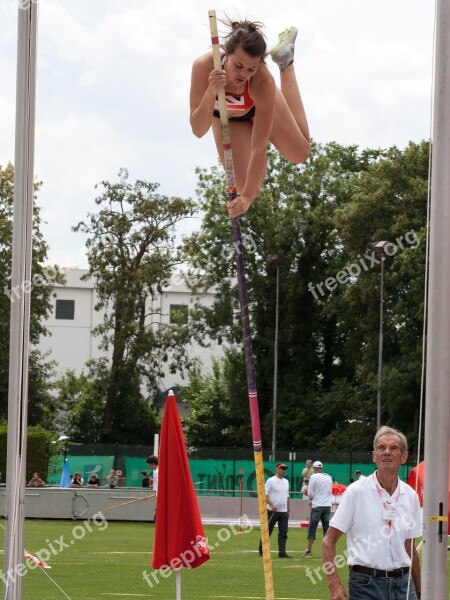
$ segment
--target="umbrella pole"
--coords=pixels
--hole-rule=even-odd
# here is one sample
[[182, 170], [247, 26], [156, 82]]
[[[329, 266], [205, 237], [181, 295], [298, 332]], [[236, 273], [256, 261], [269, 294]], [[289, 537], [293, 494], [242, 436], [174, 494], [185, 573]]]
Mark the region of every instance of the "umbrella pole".
[[[239, 222], [239, 218], [231, 218], [232, 224], [241, 312], [241, 319], [243, 331], [245, 358], [253, 444], [261, 533], [266, 600], [274, 600], [273, 576], [268, 527], [267, 509], [266, 504], [263, 459], [257, 391], [248, 304], [242, 240]], [[218, 97], [224, 155], [225, 170], [228, 194], [230, 201], [236, 198], [237, 194], [231, 146], [231, 139], [226, 106], [225, 92], [223, 88], [219, 91]], [[209, 19], [214, 65], [215, 69], [222, 69], [217, 24], [215, 11], [211, 9], [208, 13]]]
[[176, 600], [181, 600], [181, 569], [177, 569], [175, 570], [176, 580]]

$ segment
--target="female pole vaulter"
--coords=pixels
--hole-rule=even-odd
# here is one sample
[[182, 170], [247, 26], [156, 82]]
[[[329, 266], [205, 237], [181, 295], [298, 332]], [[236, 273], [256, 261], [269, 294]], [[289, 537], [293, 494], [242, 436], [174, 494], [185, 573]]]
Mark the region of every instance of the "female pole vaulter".
[[223, 69], [215, 69], [211, 51], [195, 59], [192, 70], [190, 98], [190, 121], [193, 133], [200, 138], [212, 127], [220, 159], [224, 163], [222, 132], [217, 103], [218, 89], [225, 89], [230, 130], [233, 146], [233, 156], [236, 184], [239, 195], [227, 204], [229, 215], [233, 218], [244, 214], [261, 191], [266, 172], [267, 146], [270, 141], [285, 158], [293, 163], [305, 162], [310, 152], [310, 138], [307, 120], [294, 68], [294, 52], [297, 29], [293, 27], [287, 29], [279, 35], [279, 42], [269, 53], [273, 61], [280, 67], [280, 89], [264, 62], [267, 52], [261, 23], [246, 21], [233, 22], [226, 21], [229, 31], [221, 51]]

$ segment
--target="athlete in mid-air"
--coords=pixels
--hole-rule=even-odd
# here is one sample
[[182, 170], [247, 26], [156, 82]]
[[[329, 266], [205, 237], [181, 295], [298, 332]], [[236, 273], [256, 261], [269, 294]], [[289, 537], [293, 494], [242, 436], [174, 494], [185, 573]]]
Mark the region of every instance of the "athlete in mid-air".
[[255, 21], [226, 22], [230, 29], [222, 48], [222, 69], [214, 69], [212, 51], [202, 55], [193, 63], [190, 96], [190, 121], [193, 132], [197, 137], [202, 137], [212, 128], [220, 158], [224, 164], [222, 133], [217, 98], [218, 91], [224, 87], [225, 91], [233, 152], [233, 160], [236, 184], [239, 195], [227, 205], [229, 216], [234, 217], [244, 214], [261, 191], [266, 172], [267, 146], [270, 141], [284, 157], [293, 163], [305, 162], [310, 152], [310, 138], [307, 120], [294, 69], [294, 51], [297, 29], [293, 27], [287, 29], [279, 35], [279, 42], [269, 53], [272, 59], [280, 68], [280, 89], [276, 85], [275, 80], [264, 62], [267, 52], [261, 24]]

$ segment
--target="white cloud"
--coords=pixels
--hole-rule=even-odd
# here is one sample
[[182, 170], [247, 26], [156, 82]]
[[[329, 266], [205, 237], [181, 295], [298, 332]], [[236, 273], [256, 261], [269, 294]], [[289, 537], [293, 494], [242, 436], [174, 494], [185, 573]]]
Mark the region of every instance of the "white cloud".
[[[217, 154], [210, 134], [199, 140], [192, 135], [188, 121], [190, 73], [193, 60], [210, 47], [208, 12], [212, 5], [204, 0], [166, 0], [158, 3], [146, 0], [40, 0], [35, 173], [45, 183], [39, 197], [51, 259], [65, 265], [85, 266], [82, 236], [71, 232], [71, 227], [95, 209], [95, 184], [105, 179], [115, 180], [121, 166], [129, 169], [131, 179], [141, 178], [160, 183], [160, 194], [194, 197], [196, 183], [195, 168], [217, 165]], [[215, 1], [217, 16], [246, 17], [264, 22], [270, 47], [284, 28], [294, 23], [301, 29], [296, 53], [296, 68], [313, 137], [320, 142], [330, 141], [372, 147], [406, 144], [409, 139], [417, 141], [429, 136], [433, 5], [419, 0], [307, 0], [290, 4], [289, 10], [280, 10], [270, 0]], [[2, 35], [0, 41], [0, 165], [14, 158], [15, 74], [17, 17], [15, 0], [3, 0], [0, 11]], [[277, 69], [269, 64], [278, 81]], [[183, 229], [188, 232], [192, 222]]]

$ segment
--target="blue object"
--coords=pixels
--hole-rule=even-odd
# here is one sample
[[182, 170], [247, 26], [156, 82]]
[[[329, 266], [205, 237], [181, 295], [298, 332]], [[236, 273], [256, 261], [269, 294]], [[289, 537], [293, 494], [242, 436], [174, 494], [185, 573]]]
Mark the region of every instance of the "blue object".
[[60, 487], [65, 488], [70, 488], [70, 482], [71, 484], [69, 467], [67, 458], [65, 458], [60, 483]]

